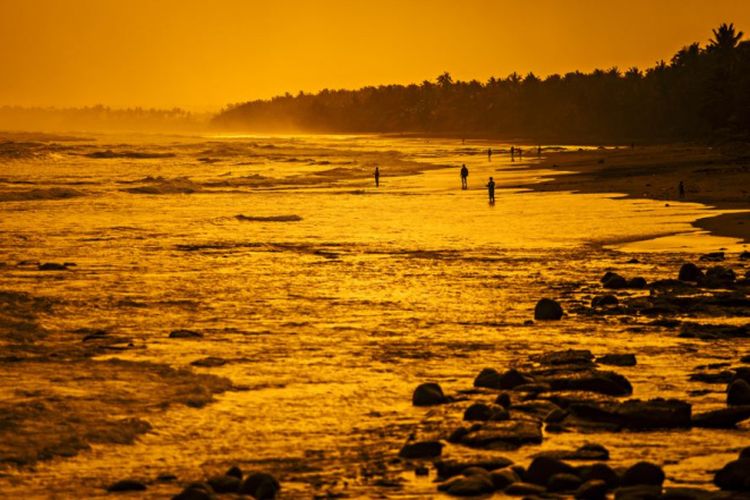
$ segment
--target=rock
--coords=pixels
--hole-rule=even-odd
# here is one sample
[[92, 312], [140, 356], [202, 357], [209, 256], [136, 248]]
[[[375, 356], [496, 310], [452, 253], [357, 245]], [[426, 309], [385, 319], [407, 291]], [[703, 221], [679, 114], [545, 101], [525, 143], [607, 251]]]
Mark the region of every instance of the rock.
[[432, 458], [440, 456], [442, 452], [443, 444], [438, 441], [417, 441], [419, 442], [408, 443], [403, 446], [399, 453], [399, 457], [410, 459], [417, 459]]
[[429, 474], [429, 468], [423, 465], [419, 465], [415, 467], [414, 471], [416, 476], [428, 476]]
[[238, 491], [241, 485], [241, 479], [234, 476], [225, 475], [221, 476], [215, 476], [208, 479], [207, 482], [216, 493], [234, 493]]
[[436, 383], [422, 383], [415, 390], [412, 397], [412, 404], [415, 406], [430, 406], [443, 404], [448, 402], [448, 398], [444, 394], [440, 385]]
[[660, 499], [662, 490], [661, 486], [649, 485], [635, 485], [637, 486], [622, 487], [617, 489], [614, 496], [615, 500], [656, 500]]
[[560, 408], [556, 408], [549, 412], [544, 418], [544, 422], [550, 424], [560, 423], [568, 416], [568, 412]]
[[642, 461], [635, 464], [625, 471], [621, 483], [624, 486], [649, 485], [661, 487], [665, 479], [665, 475], [661, 467], [649, 462]]
[[593, 298], [591, 302], [591, 308], [602, 307], [608, 307], [617, 306], [620, 302], [616, 296], [609, 294], [605, 295], [598, 295]]
[[147, 486], [142, 482], [138, 480], [132, 479], [126, 479], [115, 482], [106, 488], [107, 492], [122, 492], [143, 491], [147, 490]]
[[491, 368], [484, 368], [474, 380], [474, 387], [483, 387], [495, 389], [502, 389], [507, 390], [515, 388], [517, 386], [527, 383], [531, 380], [513, 368], [502, 374]]
[[161, 474], [155, 479], [160, 482], [172, 482], [177, 480], [177, 476], [174, 475], [174, 474], [166, 473], [165, 474]]
[[552, 458], [558, 460], [609, 460], [609, 451], [602, 445], [590, 443], [582, 446], [575, 450], [551, 450], [537, 453], [532, 456], [535, 457], [543, 457]]
[[177, 329], [179, 330], [174, 330], [169, 334], [169, 338], [179, 339], [190, 338], [202, 338], [203, 334], [200, 332], [184, 329]]
[[743, 356], [740, 360], [740, 362], [746, 364], [750, 364], [750, 355], [745, 355], [747, 356]]
[[507, 409], [511, 406], [511, 398], [509, 394], [507, 393], [502, 393], [497, 396], [495, 403]]
[[702, 281], [704, 276], [702, 271], [694, 264], [690, 263], [686, 263], [681, 266], [679, 271], [678, 280], [683, 281], [695, 282]]
[[580, 469], [580, 476], [586, 481], [600, 480], [606, 483], [608, 489], [614, 489], [620, 485], [620, 477], [615, 470], [606, 464], [602, 463], [596, 463], [590, 466], [585, 466]]
[[740, 491], [750, 491], [750, 459], [744, 458], [728, 463], [714, 475], [714, 484], [723, 490]]
[[731, 428], [735, 427], [737, 423], [741, 422], [750, 418], [750, 406], [745, 405], [743, 406], [736, 406], [702, 413], [694, 415], [692, 419], [692, 424], [694, 427], [709, 428]]
[[640, 263], [639, 259], [635, 258], [631, 258], [625, 263], [630, 264], [638, 264]]
[[743, 261], [748, 260], [750, 260], [750, 251], [745, 250], [740, 254], [739, 259]]
[[434, 463], [440, 477], [446, 479], [463, 473], [463, 471], [470, 468], [479, 467], [488, 470], [503, 469], [512, 465], [513, 461], [504, 457], [497, 457], [490, 459], [466, 461], [452, 460], [440, 460]]
[[202, 367], [217, 367], [225, 365], [227, 362], [225, 359], [217, 357], [205, 357], [207, 358], [202, 358], [189, 363], [193, 366]]
[[595, 370], [584, 370], [555, 376], [543, 379], [544, 382], [548, 383], [552, 391], [585, 391], [614, 396], [623, 396], [632, 394], [632, 387], [629, 381], [625, 377], [614, 372]]
[[514, 449], [526, 444], [540, 444], [543, 438], [542, 433], [542, 426], [540, 422], [529, 420], [508, 420], [506, 421], [491, 421], [475, 430], [471, 430], [462, 437], [459, 442], [464, 445], [477, 448], [496, 449]]
[[468, 477], [479, 474], [480, 475], [488, 476], [489, 472], [485, 468], [477, 466], [472, 466], [463, 470], [462, 473], [463, 476]]
[[590, 350], [571, 349], [566, 350], [549, 352], [539, 355], [530, 356], [530, 359], [543, 365], [550, 365], [554, 366], [559, 365], [591, 365], [594, 357]]
[[242, 470], [237, 466], [232, 466], [226, 473], [227, 476], [230, 476], [235, 477], [239, 479], [242, 479], [243, 475]]
[[543, 493], [547, 490], [542, 486], [528, 483], [524, 482], [515, 482], [507, 487], [504, 491], [504, 495], [517, 496], [527, 496], [538, 495]]
[[463, 419], [469, 421], [481, 421], [496, 420], [494, 421], [507, 420], [509, 416], [508, 412], [503, 407], [494, 405], [490, 406], [483, 403], [474, 403], [465, 410]]
[[65, 264], [47, 262], [49, 263], [43, 263], [38, 265], [38, 270], [43, 271], [63, 271], [68, 270], [68, 266]]
[[742, 450], [741, 451], [739, 455], [739, 459], [750, 459], [750, 447], [747, 447]]
[[735, 282], [736, 276], [733, 270], [720, 266], [711, 266], [706, 272], [704, 280], [700, 284], [708, 288], [719, 288], [731, 286]]
[[689, 380], [699, 382], [710, 384], [721, 384], [719, 383], [727, 384], [731, 383], [734, 377], [734, 372], [730, 371], [723, 371], [716, 373], [708, 373], [704, 372], [694, 373], [689, 376]]
[[458, 496], [476, 496], [493, 492], [494, 488], [493, 483], [487, 475], [478, 474], [467, 477], [458, 478], [454, 481], [453, 481], [446, 491], [449, 495]]
[[746, 338], [750, 337], [750, 329], [746, 326], [741, 326], [714, 324], [701, 324], [689, 322], [684, 322], [679, 333], [679, 337], [686, 338], [692, 338], [706, 340], [724, 339], [733, 338]]
[[707, 500], [710, 498], [714, 498], [714, 492], [695, 488], [688, 488], [681, 487], [677, 488], [666, 488], [660, 497], [660, 500]]
[[727, 389], [727, 404], [731, 406], [750, 405], [750, 385], [745, 380], [737, 379], [730, 383]]
[[692, 408], [690, 404], [677, 400], [666, 400], [660, 398], [648, 401], [630, 400], [621, 403], [617, 402], [604, 402], [600, 403], [592, 402], [573, 403], [568, 407], [568, 411], [577, 418], [598, 423], [609, 423], [621, 428], [627, 428], [637, 430], [664, 428], [689, 428], [691, 424], [691, 418]]
[[575, 492], [574, 497], [579, 500], [605, 500], [607, 495], [608, 488], [606, 483], [604, 481], [595, 479], [587, 481], [581, 485]]
[[602, 282], [602, 287], [610, 289], [623, 289], [627, 287], [628, 283], [626, 279], [622, 276], [616, 273], [612, 273], [607, 280]]
[[191, 487], [187, 487], [180, 493], [172, 497], [172, 500], [213, 500], [215, 498], [211, 492], [201, 489]]
[[266, 500], [275, 498], [281, 488], [280, 483], [270, 474], [259, 472], [254, 473], [250, 473], [243, 482], [238, 493], [252, 495], [257, 500]]
[[564, 313], [562, 308], [559, 303], [554, 300], [547, 298], [543, 298], [537, 302], [534, 312], [534, 320], [560, 320]]
[[551, 412], [557, 409], [561, 409], [555, 403], [545, 400], [533, 400], [512, 405], [509, 409], [513, 412], [521, 412], [541, 419], [547, 416]]
[[724, 252], [713, 252], [702, 255], [699, 259], [700, 261], [705, 262], [717, 262], [725, 260], [725, 256]]
[[642, 277], [634, 277], [636, 278], [629, 279], [627, 282], [626, 287], [632, 289], [643, 289], [647, 287], [647, 281]]
[[601, 364], [619, 366], [636, 366], [637, 363], [635, 354], [606, 354], [601, 356], [596, 359], [596, 362]]
[[515, 471], [510, 468], [504, 468], [499, 470], [494, 470], [490, 472], [489, 476], [496, 490], [503, 490], [513, 483], [522, 481]]
[[554, 475], [559, 474], [569, 474], [577, 476], [577, 472], [575, 468], [557, 459], [540, 456], [534, 458], [528, 468], [524, 476], [525, 481], [539, 485], [546, 486]]
[[582, 483], [581, 478], [573, 474], [560, 473], [552, 476], [548, 482], [547, 489], [552, 492], [576, 491]]

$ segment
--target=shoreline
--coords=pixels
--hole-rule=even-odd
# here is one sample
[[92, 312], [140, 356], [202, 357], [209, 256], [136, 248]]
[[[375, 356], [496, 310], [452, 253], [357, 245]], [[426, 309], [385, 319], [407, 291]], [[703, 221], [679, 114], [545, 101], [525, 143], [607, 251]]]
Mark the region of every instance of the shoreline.
[[[736, 238], [744, 244], [750, 243], [750, 152], [745, 148], [716, 148], [692, 145], [662, 145], [546, 153], [534, 167], [556, 171], [566, 172], [562, 175], [552, 175], [540, 183], [517, 186], [539, 191], [567, 191], [596, 194], [609, 193], [620, 193], [630, 198], [643, 198], [669, 202], [692, 202], [699, 203], [721, 210], [745, 210], [697, 219], [691, 225], [716, 235]], [[682, 181], [685, 187], [685, 198], [679, 198], [678, 185]]]

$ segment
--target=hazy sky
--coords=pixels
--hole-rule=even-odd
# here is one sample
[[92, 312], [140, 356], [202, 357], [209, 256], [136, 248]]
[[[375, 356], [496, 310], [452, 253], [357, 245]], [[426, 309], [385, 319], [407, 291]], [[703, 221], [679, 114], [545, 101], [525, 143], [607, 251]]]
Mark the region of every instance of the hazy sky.
[[514, 71], [543, 75], [604, 67], [650, 66], [692, 41], [706, 42], [719, 22], [731, 22], [750, 34], [750, 0], [347, 0], [0, 0], [0, 104], [76, 106], [100, 103], [115, 106], [179, 106], [202, 109], [299, 90], [314, 91], [324, 88], [354, 88], [371, 84], [422, 82], [448, 70], [457, 78], [486, 80], [490, 75], [505, 76]]

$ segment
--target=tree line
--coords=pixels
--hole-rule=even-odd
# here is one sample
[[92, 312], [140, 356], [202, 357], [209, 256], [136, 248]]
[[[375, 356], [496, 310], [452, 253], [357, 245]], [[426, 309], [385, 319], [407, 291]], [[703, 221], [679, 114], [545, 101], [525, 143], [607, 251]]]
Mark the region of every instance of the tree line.
[[721, 24], [705, 47], [696, 42], [679, 50], [668, 63], [663, 61], [645, 70], [631, 68], [624, 72], [615, 68], [584, 73], [577, 71], [562, 75], [554, 74], [542, 79], [532, 73], [522, 76], [514, 73], [505, 78], [490, 78], [487, 82], [454, 80], [447, 71], [434, 81], [425, 81], [420, 84], [371, 86], [355, 90], [324, 90], [314, 94], [287, 94], [267, 100], [257, 100], [228, 106], [212, 119], [213, 126], [224, 129], [252, 131], [301, 131], [339, 133], [411, 133], [446, 134], [462, 136], [487, 135], [546, 141], [618, 142], [680, 140], [744, 140], [750, 138], [750, 41], [742, 41], [743, 34], [731, 24]]

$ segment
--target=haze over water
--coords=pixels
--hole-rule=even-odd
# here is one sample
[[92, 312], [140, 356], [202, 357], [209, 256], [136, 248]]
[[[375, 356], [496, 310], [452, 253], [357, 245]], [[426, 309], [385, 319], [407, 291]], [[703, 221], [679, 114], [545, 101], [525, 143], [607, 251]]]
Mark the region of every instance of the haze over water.
[[[42, 325], [63, 336], [82, 328], [99, 328], [132, 341], [132, 347], [104, 356], [184, 367], [208, 356], [226, 359], [226, 365], [193, 369], [228, 377], [238, 387], [202, 409], [175, 406], [149, 420], [154, 429], [132, 445], [96, 445], [74, 457], [40, 463], [32, 475], [12, 471], [0, 479], [0, 491], [38, 495], [50, 489], [92, 497], [105, 494], [102, 487], [126, 475], [155, 477], [168, 472], [187, 479], [237, 463], [259, 464], [283, 474], [285, 496], [304, 498], [331, 490], [367, 496], [434, 494], [434, 484], [408, 474], [398, 491], [364, 472], [387, 466], [424, 410], [410, 406], [412, 388], [426, 380], [439, 381], [449, 390], [467, 387], [481, 368], [509, 366], [532, 353], [553, 349], [585, 348], [597, 354], [638, 350], [638, 367], [619, 370], [634, 383], [634, 398], [685, 397], [688, 375], [695, 365], [740, 356], [742, 341], [706, 344], [665, 335], [642, 335], [636, 322], [627, 329], [615, 319], [577, 317], [552, 324], [525, 325], [539, 297], [556, 296], [565, 304], [589, 300], [593, 290], [585, 284], [636, 256], [641, 263], [628, 265], [628, 272], [652, 279], [672, 277], [685, 256], [722, 247], [739, 252], [737, 242], [700, 233], [689, 222], [716, 212], [697, 204], [662, 202], [597, 195], [534, 192], [514, 186], [542, 181], [548, 173], [534, 168], [534, 159], [511, 162], [505, 146], [496, 144], [491, 162], [485, 154], [488, 143], [364, 136], [233, 137], [99, 136], [85, 141], [42, 146], [19, 143], [7, 154], [0, 183], [2, 276], [3, 288], [55, 300], [54, 313], [42, 314]], [[741, 431], [684, 431], [651, 433], [647, 450], [633, 434], [601, 434], [592, 439], [611, 448], [613, 465], [632, 462], [632, 452], [665, 464], [670, 480], [702, 485], [710, 482], [704, 463], [729, 460], [724, 438], [747, 445], [750, 441]], [[43, 383], [31, 372], [20, 380], [3, 371], [3, 396], [12, 402]], [[523, 461], [536, 451], [584, 442], [577, 434], [547, 435], [543, 445], [525, 447], [508, 455]], [[76, 263], [69, 271], [45, 274], [14, 265], [23, 261]], [[723, 406], [723, 393], [710, 392], [693, 400], [697, 410]], [[74, 383], [43, 386], [50, 395], [86, 392]], [[497, 203], [489, 207], [484, 186], [490, 175], [498, 182]], [[180, 328], [203, 332], [202, 339], [169, 339], [169, 332]], [[470, 168], [469, 190], [461, 192], [458, 169], [463, 162]], [[157, 484], [147, 494], [157, 498], [175, 488]], [[381, 186], [375, 189], [371, 174], [376, 164], [382, 172]], [[445, 454], [462, 455], [468, 452], [451, 446]], [[123, 390], [139, 391], [124, 379]]]

